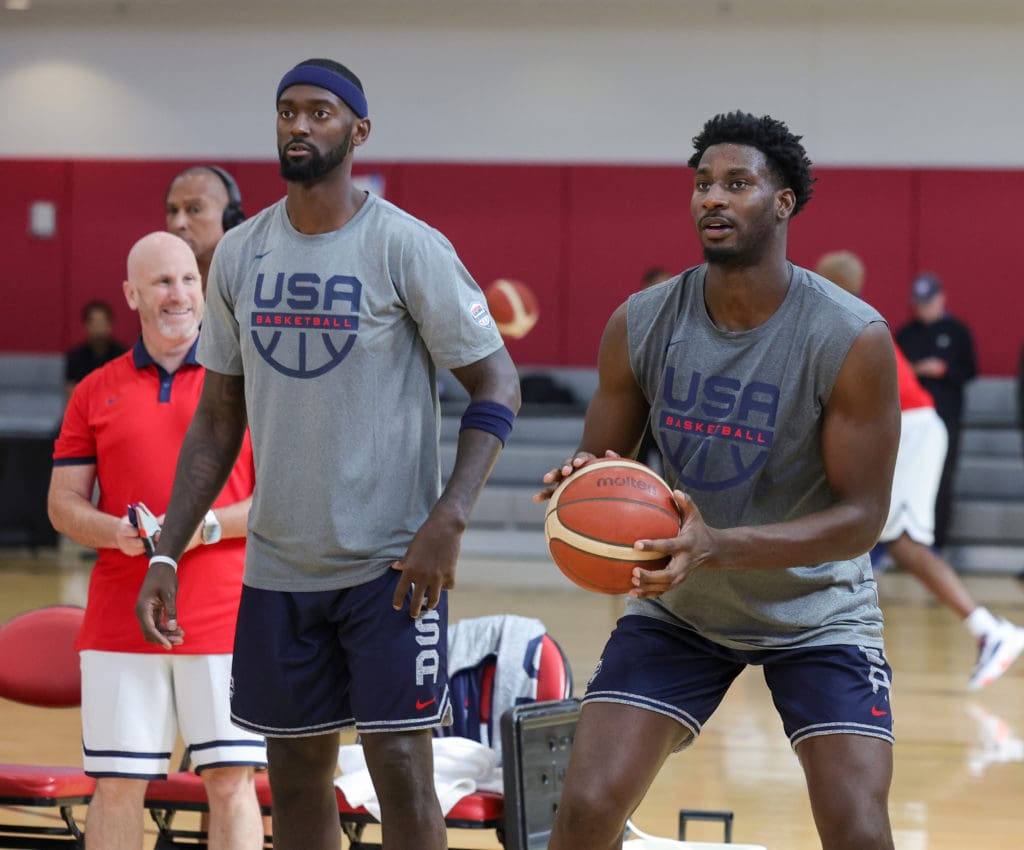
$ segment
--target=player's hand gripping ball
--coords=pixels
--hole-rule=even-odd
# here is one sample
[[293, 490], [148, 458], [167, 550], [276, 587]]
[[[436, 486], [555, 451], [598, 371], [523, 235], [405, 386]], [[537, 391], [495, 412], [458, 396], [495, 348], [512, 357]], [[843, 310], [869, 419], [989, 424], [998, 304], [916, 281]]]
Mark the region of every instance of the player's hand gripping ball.
[[521, 339], [532, 329], [539, 319], [539, 305], [533, 292], [525, 284], [513, 280], [499, 279], [490, 284], [484, 292], [489, 310], [501, 335], [509, 339]]
[[545, 514], [545, 532], [550, 553], [558, 567], [571, 581], [588, 590], [608, 594], [623, 594], [632, 590], [632, 571], [636, 566], [656, 570], [668, 565], [670, 558], [662, 553], [636, 550], [632, 546], [638, 539], [664, 539], [678, 536], [681, 520], [671, 489], [652, 469], [637, 461], [621, 458], [604, 458], [589, 461], [562, 483], [551, 496]]

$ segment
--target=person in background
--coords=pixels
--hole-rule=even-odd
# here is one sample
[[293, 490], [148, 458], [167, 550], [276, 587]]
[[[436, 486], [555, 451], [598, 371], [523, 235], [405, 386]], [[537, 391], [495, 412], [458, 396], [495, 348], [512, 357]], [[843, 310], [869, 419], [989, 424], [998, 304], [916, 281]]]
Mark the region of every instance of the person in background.
[[645, 271], [641, 278], [641, 289], [645, 289], [649, 287], [665, 281], [671, 278], [672, 274], [666, 268], [659, 266], [652, 266]]
[[[241, 193], [233, 176], [223, 168], [213, 165], [196, 165], [187, 168], [175, 176], [169, 185], [165, 200], [166, 229], [185, 241], [194, 252], [202, 281], [202, 290], [205, 297], [208, 276], [213, 254], [223, 235], [246, 219], [242, 204]], [[201, 816], [201, 829], [208, 832], [209, 816], [205, 812]], [[265, 817], [263, 830], [268, 836], [272, 830], [270, 818]]]
[[66, 352], [65, 359], [65, 398], [69, 398], [76, 385], [89, 373], [124, 353], [126, 347], [113, 337], [114, 312], [110, 304], [103, 300], [92, 300], [85, 304], [81, 311], [80, 318], [86, 334], [86, 341]]
[[168, 188], [165, 204], [167, 230], [183, 239], [194, 252], [202, 280], [204, 294], [214, 250], [225, 233], [245, 220], [240, 191], [233, 177], [224, 169], [211, 165], [190, 166], [173, 178]]
[[936, 500], [934, 529], [935, 545], [942, 550], [947, 544], [953, 509], [953, 480], [958, 460], [965, 384], [976, 376], [976, 359], [972, 335], [966, 324], [947, 313], [945, 292], [939, 277], [932, 273], [922, 273], [913, 281], [911, 297], [916, 317], [896, 332], [896, 342], [911, 364], [914, 373], [934, 401], [936, 412], [945, 425], [948, 437], [948, 446]]
[[[987, 686], [1004, 673], [1024, 649], [1024, 630], [1005, 619], [995, 617], [986, 607], [978, 605], [952, 567], [932, 551], [934, 514], [934, 504], [945, 457], [947, 439], [945, 426], [937, 414], [931, 396], [922, 388], [905, 356], [896, 348], [897, 372], [901, 410], [901, 432], [888, 519], [879, 539], [897, 566], [915, 577], [940, 601], [959, 617], [978, 644], [978, 660], [967, 686], [972, 691]], [[815, 271], [852, 294], [861, 297], [865, 273], [862, 261], [852, 252], [838, 251], [823, 255]]]
[[[86, 817], [87, 846], [104, 850], [141, 850], [144, 839], [144, 797], [148, 780], [166, 776], [178, 729], [190, 750], [193, 767], [203, 779], [210, 805], [209, 847], [221, 850], [256, 850], [264, 841], [254, 782], [254, 769], [267, 764], [263, 737], [233, 727], [229, 712], [230, 666], [244, 562], [246, 527], [255, 475], [248, 438], [211, 510], [191, 528], [180, 569], [181, 625], [189, 633], [189, 644], [168, 652], [143, 640], [134, 617], [135, 601], [147, 570], [146, 546], [128, 508], [140, 501], [159, 517], [169, 501], [178, 452], [203, 387], [204, 371], [194, 357], [205, 306], [195, 256], [184, 240], [162, 231], [141, 238], [129, 252], [123, 292], [130, 308], [138, 313], [142, 332], [133, 349], [87, 376], [73, 391], [55, 447], [48, 503], [50, 519], [57, 530], [100, 554], [91, 574], [84, 623], [77, 642], [82, 666], [82, 738], [85, 772], [98, 780]], [[98, 481], [98, 503], [90, 499]]]

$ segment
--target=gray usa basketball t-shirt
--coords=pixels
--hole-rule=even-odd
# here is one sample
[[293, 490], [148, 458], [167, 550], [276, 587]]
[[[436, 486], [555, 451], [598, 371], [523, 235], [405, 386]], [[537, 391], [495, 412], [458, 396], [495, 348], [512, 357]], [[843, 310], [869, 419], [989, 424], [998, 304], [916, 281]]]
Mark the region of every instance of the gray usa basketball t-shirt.
[[503, 346], [482, 294], [448, 241], [437, 231], [371, 193], [361, 208], [339, 231], [306, 236], [291, 227], [283, 199], [227, 233], [216, 250], [208, 282], [207, 307], [198, 354], [203, 365], [216, 372], [244, 375], [246, 405], [256, 465], [256, 484], [249, 524], [245, 583], [269, 590], [321, 590], [355, 586], [377, 577], [402, 555], [440, 494], [439, 421], [436, 369], [466, 367]]
[[[664, 461], [667, 481], [692, 497], [709, 527], [728, 528], [786, 522], [827, 508], [836, 502], [826, 479], [821, 442], [822, 417], [837, 376], [854, 341], [870, 323], [884, 321], [874, 309], [823, 278], [798, 267], [792, 267], [791, 285], [780, 307], [766, 322], [750, 330], [730, 331], [717, 328], [708, 315], [704, 293], [706, 266], [699, 266], [674, 279], [631, 296], [627, 309], [629, 348], [634, 373], [651, 406], [651, 427]], [[712, 640], [739, 649], [831, 644], [882, 646], [882, 621], [870, 560], [864, 555], [853, 559], [785, 568], [726, 568], [697, 570], [678, 586], [652, 601], [630, 601], [628, 611], [668, 619], [676, 617]]]

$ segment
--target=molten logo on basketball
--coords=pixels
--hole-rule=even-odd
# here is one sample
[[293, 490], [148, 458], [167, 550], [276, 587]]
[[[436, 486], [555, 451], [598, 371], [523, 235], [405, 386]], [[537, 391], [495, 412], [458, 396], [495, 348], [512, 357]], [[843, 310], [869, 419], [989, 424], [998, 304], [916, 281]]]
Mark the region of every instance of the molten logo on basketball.
[[361, 282], [352, 276], [334, 275], [322, 281], [318, 274], [300, 272], [288, 274], [280, 271], [271, 283], [263, 273], [258, 274], [255, 286], [254, 304], [256, 308], [251, 315], [251, 335], [256, 349], [268, 364], [288, 377], [311, 378], [323, 375], [342, 362], [351, 350], [358, 337]]
[[674, 468], [684, 486], [689, 489], [716, 491], [734, 487], [751, 478], [765, 463], [772, 444], [779, 402], [779, 387], [755, 380], [744, 386], [738, 379], [721, 376], [705, 376], [694, 370], [688, 378], [677, 381], [675, 368], [669, 367], [665, 371], [661, 409], [659, 413], [659, 441], [666, 459]]
[[608, 487], [630, 487], [643, 490], [652, 496], [658, 494], [658, 489], [655, 485], [648, 481], [633, 477], [622, 477], [600, 476], [597, 481], [597, 488]]

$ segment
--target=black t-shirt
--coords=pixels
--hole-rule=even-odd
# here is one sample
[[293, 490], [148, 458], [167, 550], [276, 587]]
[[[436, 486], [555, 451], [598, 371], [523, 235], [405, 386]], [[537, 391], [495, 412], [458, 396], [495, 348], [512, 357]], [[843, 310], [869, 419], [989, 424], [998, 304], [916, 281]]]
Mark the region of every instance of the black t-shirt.
[[925, 358], [936, 357], [944, 361], [947, 366], [946, 374], [940, 378], [919, 377], [920, 384], [933, 396], [938, 414], [947, 424], [959, 421], [962, 407], [964, 384], [976, 376], [976, 362], [972, 336], [966, 325], [951, 316], [945, 316], [934, 323], [927, 324], [914, 320], [901, 327], [896, 335], [897, 344], [912, 364]]
[[97, 354], [88, 341], [66, 352], [65, 377], [67, 381], [76, 383], [82, 380], [87, 374], [124, 353], [127, 349], [121, 344], [115, 340], [110, 340], [103, 354]]

